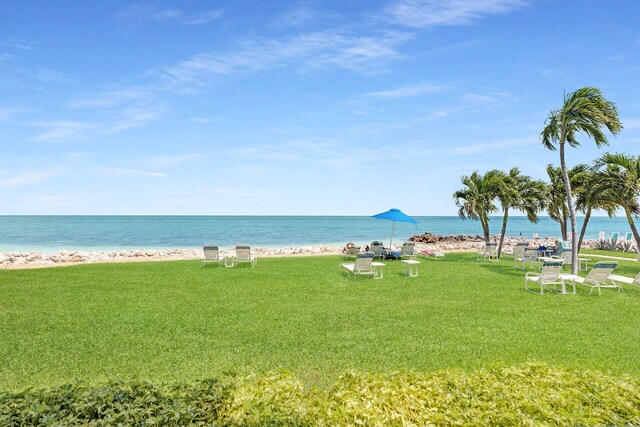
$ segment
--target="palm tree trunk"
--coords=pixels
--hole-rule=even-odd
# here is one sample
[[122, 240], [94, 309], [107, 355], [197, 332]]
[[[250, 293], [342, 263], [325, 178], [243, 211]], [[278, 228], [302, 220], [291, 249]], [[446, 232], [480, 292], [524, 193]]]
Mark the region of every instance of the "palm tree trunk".
[[565, 147], [564, 138], [559, 145], [561, 167], [567, 198], [567, 207], [568, 207], [571, 224], [572, 238], [572, 274], [576, 275], [578, 272], [577, 242], [578, 238], [576, 231], [576, 217], [572, 199], [572, 192], [565, 161], [564, 152]]
[[627, 218], [628, 223], [630, 227], [636, 243], [637, 258], [640, 260], [640, 235], [635, 225], [630, 209], [626, 206], [624, 206], [625, 214]]
[[497, 254], [498, 258], [500, 258], [502, 248], [504, 240], [506, 229], [508, 217], [508, 208], [505, 208], [504, 213], [501, 232], [500, 240], [498, 245]]
[[480, 219], [483, 230], [484, 238], [486, 243], [490, 243], [490, 235], [489, 231], [488, 218], [484, 216], [481, 216]]
[[567, 229], [566, 218], [563, 218], [562, 222], [560, 222], [560, 224], [562, 240], [567, 240]]
[[578, 252], [580, 251], [583, 240], [587, 227], [591, 214], [591, 209], [589, 208], [585, 214], [585, 216], [580, 235], [578, 243]]

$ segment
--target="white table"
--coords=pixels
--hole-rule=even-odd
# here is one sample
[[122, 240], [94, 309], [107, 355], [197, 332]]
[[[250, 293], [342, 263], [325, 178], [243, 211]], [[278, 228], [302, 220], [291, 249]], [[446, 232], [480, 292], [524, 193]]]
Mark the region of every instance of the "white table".
[[412, 260], [402, 260], [404, 272], [405, 277], [406, 276], [413, 277], [417, 277], [418, 275], [418, 267], [420, 263], [420, 261]]
[[374, 279], [382, 279], [383, 277], [383, 272], [382, 267], [386, 266], [385, 265], [384, 263], [376, 262], [372, 262], [371, 265], [372, 266]]
[[228, 254], [223, 257], [224, 262], [224, 266], [227, 267], [234, 267], [236, 263], [236, 258], [237, 260], [236, 254]]

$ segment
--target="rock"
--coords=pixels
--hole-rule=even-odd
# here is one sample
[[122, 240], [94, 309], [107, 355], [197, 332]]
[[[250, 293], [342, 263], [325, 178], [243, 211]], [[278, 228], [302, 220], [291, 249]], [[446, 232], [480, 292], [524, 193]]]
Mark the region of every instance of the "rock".
[[25, 258], [27, 262], [32, 262], [38, 260], [42, 258], [41, 254], [37, 253], [32, 253], [28, 255]]

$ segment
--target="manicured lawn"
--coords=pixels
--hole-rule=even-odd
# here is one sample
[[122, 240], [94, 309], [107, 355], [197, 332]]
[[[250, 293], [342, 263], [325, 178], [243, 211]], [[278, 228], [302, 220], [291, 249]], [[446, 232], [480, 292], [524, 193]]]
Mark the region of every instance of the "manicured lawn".
[[613, 257], [617, 257], [633, 259], [635, 260], [637, 258], [637, 254], [635, 252], [631, 253], [627, 252], [617, 251], [595, 250], [583, 249], [579, 252], [581, 256], [587, 256], [591, 254], [607, 256]]
[[[175, 383], [217, 376], [223, 372], [262, 372], [281, 369], [292, 371], [309, 384], [329, 384], [341, 373], [351, 369], [373, 372], [387, 372], [400, 369], [428, 371], [449, 367], [470, 370], [497, 362], [511, 364], [534, 360], [575, 368], [607, 370], [640, 376], [640, 287], [627, 286], [624, 293], [604, 289], [602, 296], [587, 296], [588, 288], [579, 287], [577, 295], [535, 294], [523, 291], [524, 272], [513, 268], [512, 261], [477, 263], [473, 254], [449, 254], [443, 259], [423, 260], [419, 278], [404, 278], [400, 262], [388, 261], [383, 280], [349, 280], [340, 272], [338, 257], [260, 259], [256, 268], [200, 268], [199, 261], [111, 264], [0, 272], [0, 390], [13, 390], [82, 380], [91, 384], [117, 379]], [[640, 270], [639, 263], [621, 261], [618, 273], [633, 276]]]

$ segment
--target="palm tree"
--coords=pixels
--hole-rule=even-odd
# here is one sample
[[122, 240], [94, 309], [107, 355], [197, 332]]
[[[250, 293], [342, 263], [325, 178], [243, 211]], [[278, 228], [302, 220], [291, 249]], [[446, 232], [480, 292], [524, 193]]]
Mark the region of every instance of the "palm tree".
[[640, 193], [640, 156], [635, 156], [616, 153], [606, 153], [594, 163], [598, 167], [604, 167], [601, 174], [596, 190], [607, 192], [607, 197], [611, 197], [615, 204], [623, 209], [636, 242], [636, 247], [640, 249], [640, 236], [634, 222], [633, 215], [640, 215], [640, 206], [638, 202], [638, 196]]
[[484, 238], [486, 243], [490, 242], [489, 219], [489, 214], [498, 210], [494, 203], [497, 193], [497, 188], [501, 185], [502, 180], [498, 171], [490, 171], [483, 175], [475, 171], [471, 175], [462, 177], [461, 181], [465, 188], [455, 191], [453, 197], [459, 209], [458, 214], [462, 219], [466, 219], [479, 220], [482, 226]]
[[497, 198], [500, 202], [503, 213], [503, 219], [500, 239], [497, 252], [500, 257], [506, 231], [509, 212], [511, 208], [524, 212], [532, 223], [538, 221], [537, 213], [544, 208], [546, 188], [544, 182], [539, 180], [534, 180], [528, 176], [521, 175], [520, 171], [516, 166], [506, 174], [499, 171], [503, 180], [502, 185], [498, 186]]
[[611, 188], [605, 188], [601, 185], [604, 178], [603, 174], [592, 168], [582, 173], [578, 185], [575, 189], [576, 197], [576, 210], [585, 214], [578, 242], [578, 251], [580, 250], [589, 221], [593, 210], [598, 209], [604, 210], [610, 217], [615, 216], [616, 205], [615, 198], [615, 189]]
[[542, 144], [549, 150], [559, 149], [560, 157], [560, 162], [565, 188], [568, 210], [571, 222], [572, 232], [572, 273], [576, 274], [578, 270], [576, 218], [572, 197], [572, 191], [565, 160], [565, 144], [568, 143], [572, 148], [580, 145], [576, 137], [578, 133], [584, 133], [593, 139], [597, 147], [607, 145], [608, 141], [603, 131], [604, 126], [615, 136], [622, 128], [615, 104], [605, 99], [600, 90], [594, 87], [585, 87], [565, 96], [563, 105], [560, 109], [551, 112], [546, 122], [546, 126], [541, 133]]
[[[567, 240], [567, 222], [569, 218], [569, 212], [566, 200], [566, 192], [561, 168], [549, 164], [546, 169], [550, 182], [547, 188], [547, 199], [546, 203], [547, 211], [551, 219], [559, 223], [561, 231], [562, 240]], [[588, 170], [588, 166], [583, 164], [578, 164], [568, 171], [568, 175], [573, 187], [578, 183], [581, 179], [582, 175]]]

